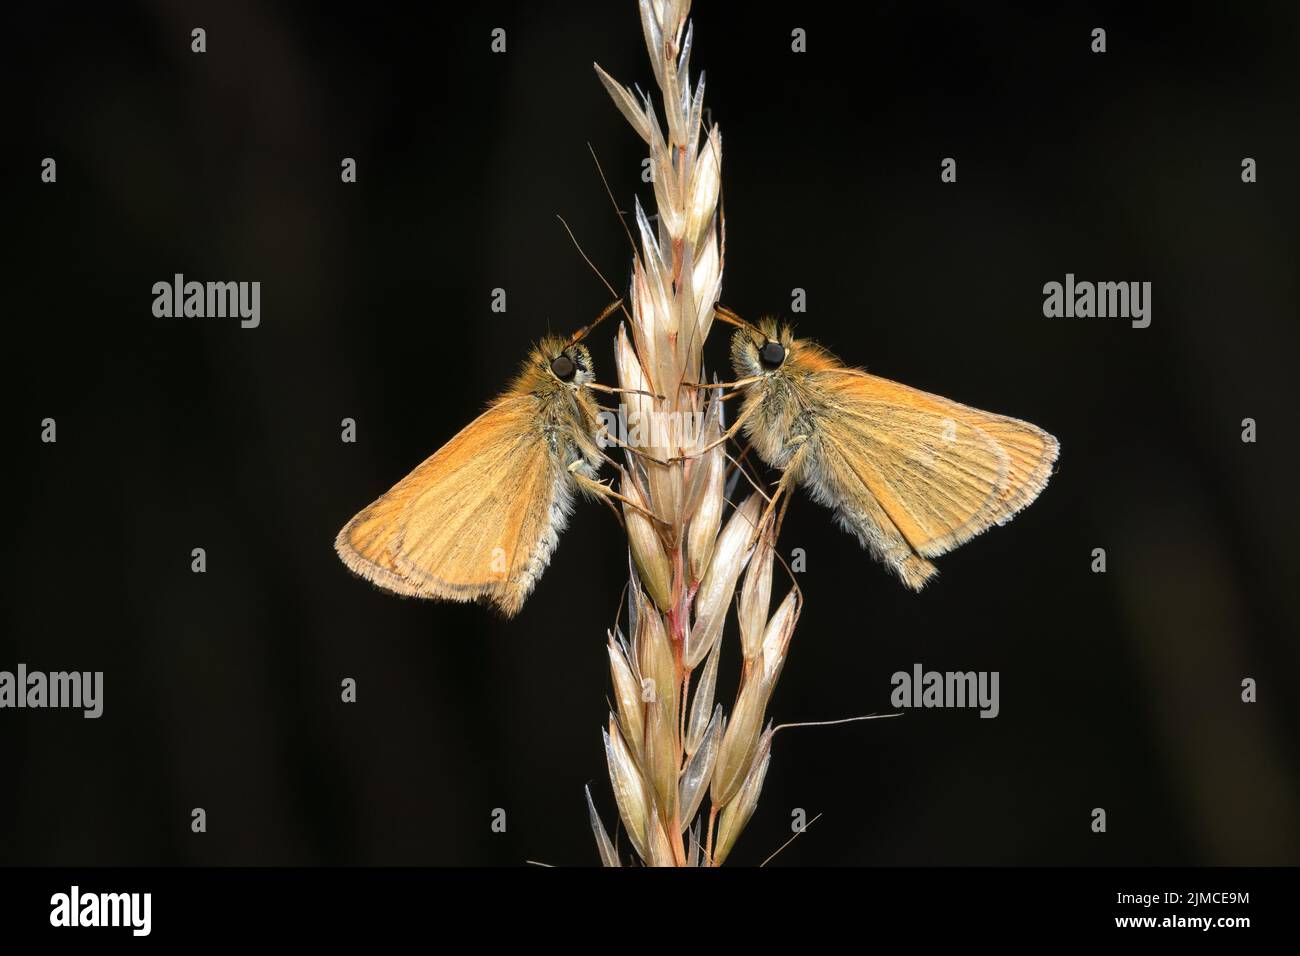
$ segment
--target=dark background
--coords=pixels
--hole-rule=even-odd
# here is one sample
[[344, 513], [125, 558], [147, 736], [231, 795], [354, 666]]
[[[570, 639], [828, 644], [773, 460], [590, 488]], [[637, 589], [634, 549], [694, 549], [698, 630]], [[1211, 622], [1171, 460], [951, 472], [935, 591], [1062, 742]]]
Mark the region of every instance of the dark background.
[[[614, 815], [600, 742], [609, 684], [604, 639], [626, 574], [621, 534], [605, 508], [583, 506], [523, 614], [507, 623], [481, 608], [396, 599], [348, 575], [330, 545], [342, 522], [454, 434], [507, 380], [533, 338], [586, 323], [609, 299], [554, 219], [561, 213], [611, 281], [625, 283], [630, 251], [586, 148], [595, 147], [624, 209], [639, 188], [641, 146], [592, 75], [594, 59], [625, 83], [653, 83], [633, 2], [350, 6], [336, 14], [283, 3], [158, 3], [15, 9], [10, 48], [4, 447], [12, 480], [0, 668], [104, 670], [105, 716], [94, 722], [68, 711], [0, 711], [0, 863], [592, 864], [596, 859], [581, 791], [589, 780], [608, 824]], [[1002, 715], [950, 710], [778, 735], [763, 800], [732, 861], [756, 864], [788, 838], [793, 808], [825, 816], [776, 860], [781, 864], [1228, 864], [1300, 862], [1295, 471], [1297, 316], [1297, 8], [1157, 12], [1073, 3], [1054, 11], [948, 4], [800, 4], [785, 12], [700, 0], [694, 66], [708, 72], [707, 101], [723, 128], [728, 250], [723, 299], [744, 314], [789, 313], [791, 288], [808, 290], [800, 330], [879, 374], [1044, 426], [1062, 440], [1059, 473], [1029, 511], [939, 561], [942, 576], [919, 597], [904, 590], [804, 497], [791, 509], [782, 543], [807, 550], [806, 609], [770, 712], [779, 721], [827, 719], [888, 709], [891, 673], [912, 668], [999, 670]], [[178, 272], [192, 279], [262, 281], [262, 327], [243, 331], [233, 319], [154, 319], [151, 285]], [[1042, 317], [1042, 285], [1070, 272], [1082, 279], [1152, 281], [1154, 323]], [[603, 380], [614, 379], [608, 330], [592, 340]], [[339, 183], [341, 157], [358, 159], [359, 183]], [[712, 367], [725, 372], [725, 336], [708, 343]], [[58, 159], [58, 184], [39, 182], [42, 157]], [[939, 183], [942, 157], [958, 159], [958, 183]], [[1092, 27], [1107, 28], [1109, 53], [1089, 52]], [[58, 444], [38, 441], [43, 417], [58, 419]], [[208, 53], [189, 53], [192, 27], [208, 30]], [[359, 703], [339, 702], [342, 678], [358, 680]], [[808, 53], [790, 53], [792, 27], [808, 30]], [[508, 289], [508, 313], [488, 310], [493, 287]], [[1243, 156], [1258, 160], [1258, 184], [1240, 182]], [[190, 573], [191, 548], [207, 549], [208, 573]], [[207, 809], [208, 833], [190, 833], [191, 808]], [[1108, 833], [1090, 832], [1091, 808], [1108, 810]], [[507, 29], [508, 53], [489, 53], [494, 26]], [[1239, 701], [1245, 676], [1259, 681], [1259, 703]], [[340, 442], [341, 418], [359, 422], [359, 442]], [[1109, 572], [1090, 573], [1092, 548], [1107, 549]], [[1239, 440], [1246, 416], [1258, 420], [1258, 443]], [[495, 807], [508, 811], [505, 835], [488, 827]]]

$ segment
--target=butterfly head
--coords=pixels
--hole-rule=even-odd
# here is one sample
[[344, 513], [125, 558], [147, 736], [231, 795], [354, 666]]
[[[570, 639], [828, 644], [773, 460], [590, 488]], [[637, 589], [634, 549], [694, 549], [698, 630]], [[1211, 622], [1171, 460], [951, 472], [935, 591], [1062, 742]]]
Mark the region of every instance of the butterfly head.
[[796, 344], [789, 326], [779, 325], [773, 318], [763, 318], [757, 325], [738, 327], [732, 339], [731, 349], [733, 368], [738, 378], [762, 377], [781, 373], [789, 367]]
[[584, 344], [558, 339], [547, 339], [539, 344], [535, 358], [539, 370], [545, 382], [575, 389], [588, 384], [594, 379], [593, 363], [590, 352]]

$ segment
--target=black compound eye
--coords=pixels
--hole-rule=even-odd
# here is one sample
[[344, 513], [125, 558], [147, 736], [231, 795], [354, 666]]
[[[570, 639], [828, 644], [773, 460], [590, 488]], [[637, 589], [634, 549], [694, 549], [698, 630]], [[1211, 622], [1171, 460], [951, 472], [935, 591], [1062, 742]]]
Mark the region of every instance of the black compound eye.
[[773, 370], [781, 366], [786, 356], [786, 350], [779, 341], [768, 341], [761, 349], [759, 355], [761, 364], [769, 370]]
[[573, 380], [576, 370], [576, 366], [573, 360], [566, 355], [562, 354], [551, 361], [550, 366], [551, 370], [556, 377], [565, 383]]

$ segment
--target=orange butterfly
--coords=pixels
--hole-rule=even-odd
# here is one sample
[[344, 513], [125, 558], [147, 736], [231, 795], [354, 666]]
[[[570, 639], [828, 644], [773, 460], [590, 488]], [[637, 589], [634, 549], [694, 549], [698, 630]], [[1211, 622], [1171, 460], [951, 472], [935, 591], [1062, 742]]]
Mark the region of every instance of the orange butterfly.
[[595, 383], [590, 352], [579, 342], [622, 303], [614, 302], [595, 321], [569, 339], [546, 338], [533, 348], [514, 381], [486, 410], [425, 461], [345, 525], [336, 537], [335, 548], [348, 569], [386, 589], [407, 596], [491, 604], [508, 617], [517, 613], [547, 565], [572, 510], [575, 491], [627, 501], [594, 478], [606, 456], [597, 440], [603, 431], [592, 390], [623, 391]]
[[718, 317], [738, 327], [731, 345], [733, 365], [743, 397], [742, 408], [727, 436], [741, 428], [763, 460], [784, 472], [768, 511], [794, 481], [806, 488], [815, 500], [833, 509], [841, 525], [915, 591], [938, 571], [929, 559], [944, 554], [992, 526], [1004, 524], [1038, 496], [1048, 481], [1060, 446], [1054, 437], [1030, 423], [980, 410], [844, 366], [834, 355], [767, 318], [754, 327], [726, 308], [716, 308]]

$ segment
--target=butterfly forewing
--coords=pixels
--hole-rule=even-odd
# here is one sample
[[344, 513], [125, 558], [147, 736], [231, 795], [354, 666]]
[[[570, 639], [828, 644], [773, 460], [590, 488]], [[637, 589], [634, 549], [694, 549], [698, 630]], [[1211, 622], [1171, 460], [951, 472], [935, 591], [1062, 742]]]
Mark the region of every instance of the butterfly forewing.
[[562, 475], [537, 424], [530, 395], [504, 397], [344, 527], [335, 544], [341, 557], [353, 571], [397, 593], [464, 601], [485, 599], [510, 616], [518, 611], [554, 548], [567, 503]]
[[935, 570], [921, 559], [941, 555], [995, 524], [1001, 524], [1035, 499], [1046, 483], [1058, 446], [1051, 436], [1031, 424], [983, 411], [861, 372], [846, 370], [822, 375], [827, 403], [824, 419], [832, 425], [821, 430], [827, 477], [840, 488], [829, 490], [828, 498], [841, 493], [851, 513], [845, 517], [886, 522], [876, 534], [865, 534], [911, 587], [919, 587]]

